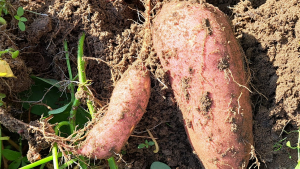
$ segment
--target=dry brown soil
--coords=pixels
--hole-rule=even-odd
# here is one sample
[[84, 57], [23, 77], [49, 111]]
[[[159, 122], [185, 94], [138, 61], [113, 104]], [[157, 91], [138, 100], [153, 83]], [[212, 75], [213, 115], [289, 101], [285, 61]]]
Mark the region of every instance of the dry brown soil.
[[[92, 87], [97, 93], [96, 97], [100, 100], [107, 101], [112, 93], [114, 81], [118, 80], [120, 76], [136, 58], [143, 40], [143, 19], [142, 14], [144, 10], [143, 3], [137, 0], [21, 0], [11, 1], [13, 7], [23, 6], [24, 9], [48, 15], [46, 16], [25, 12], [26, 19], [28, 18], [26, 31], [22, 32], [18, 30], [16, 21], [10, 16], [5, 17], [9, 24], [5, 30], [0, 32], [0, 51], [12, 47], [20, 50], [20, 56], [15, 60], [10, 59], [8, 54], [2, 57], [9, 62], [17, 79], [7, 78], [0, 78], [0, 92], [5, 93], [9, 96], [7, 102], [17, 99], [16, 94], [29, 88], [32, 83], [28, 74], [37, 75], [41, 77], [62, 80], [66, 80], [67, 69], [63, 51], [63, 39], [68, 40], [74, 74], [76, 74], [77, 43], [81, 33], [86, 31], [86, 36], [84, 53], [86, 57], [100, 58], [102, 61], [89, 60], [86, 69], [88, 79], [92, 80]], [[246, 1], [232, 0], [206, 0], [217, 6], [230, 17], [236, 36], [243, 48], [249, 62], [252, 76], [251, 87], [252, 93], [251, 98], [253, 107], [255, 150], [261, 168], [278, 169], [290, 169], [296, 166], [297, 160], [297, 151], [284, 146], [276, 152], [274, 147], [281, 139], [288, 137], [282, 144], [289, 140], [295, 147], [298, 137], [298, 133], [285, 133], [298, 129], [300, 112], [300, 20], [300, 0], [250, 0]], [[122, 158], [129, 163], [128, 167], [139, 169], [148, 169], [153, 161], [162, 161], [172, 168], [185, 169], [202, 169], [201, 164], [193, 153], [186, 136], [180, 111], [175, 101], [170, 87], [166, 89], [161, 82], [168, 84], [167, 79], [159, 64], [159, 60], [155, 58], [155, 53], [151, 51], [152, 61], [148, 66], [152, 71], [152, 93], [146, 114], [136, 128], [134, 135], [147, 136], [145, 130], [155, 127], [152, 132], [160, 147], [159, 153], [153, 154], [154, 147], [147, 149], [137, 149], [138, 144], [144, 142], [145, 138], [132, 136], [125, 147], [126, 153]], [[159, 8], [162, 1], [152, 1], [152, 7], [156, 7], [154, 14]], [[255, 168], [255, 160], [251, 160], [249, 167]]]

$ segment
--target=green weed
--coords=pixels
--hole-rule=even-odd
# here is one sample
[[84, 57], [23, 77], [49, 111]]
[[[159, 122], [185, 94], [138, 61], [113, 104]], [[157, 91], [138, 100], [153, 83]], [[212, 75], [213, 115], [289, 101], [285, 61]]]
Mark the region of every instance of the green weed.
[[[288, 141], [286, 142], [286, 146], [292, 149], [297, 149], [298, 153], [297, 152], [298, 157], [297, 164], [295, 168], [296, 169], [300, 169], [300, 128], [297, 130], [296, 130], [289, 132], [283, 131], [288, 134], [296, 132], [298, 132], [298, 140], [295, 147], [292, 146], [290, 141]], [[287, 141], [287, 137], [286, 137], [282, 139], [276, 143], [273, 147], [274, 151], [279, 151], [283, 146], [282, 142], [283, 143], [286, 139]], [[290, 158], [291, 158], [290, 154], [289, 157]]]
[[5, 25], [7, 24], [6, 21], [2, 16], [3, 14], [6, 15], [8, 14], [8, 8], [7, 4], [5, 0], [0, 0], [0, 24]]
[[2, 100], [7, 96], [3, 93], [0, 93], [0, 107], [3, 106], [5, 106], [5, 102]]
[[0, 56], [1, 58], [2, 54], [9, 53], [10, 54], [12, 58], [14, 58], [18, 57], [19, 54], [19, 50], [16, 50], [12, 48], [9, 48], [3, 51], [0, 51]]
[[22, 156], [22, 140], [20, 137], [19, 142], [19, 151], [14, 151], [8, 146], [1, 151], [2, 154], [7, 160], [12, 161], [8, 167], [10, 169], [17, 169], [19, 168], [27, 165], [30, 164], [26, 156]]
[[[93, 103], [87, 98], [85, 104], [86, 102], [89, 112], [80, 107], [81, 102], [80, 99], [75, 97], [75, 87], [73, 82], [78, 78], [78, 84], [77, 92], [84, 91], [88, 94], [87, 83], [88, 81], [85, 74], [85, 64], [83, 58], [83, 45], [85, 34], [82, 35], [79, 41], [78, 50], [78, 58], [77, 62], [78, 76], [73, 77], [71, 67], [68, 50], [67, 41], [64, 42], [64, 47], [66, 56], [66, 60], [69, 74], [69, 80], [63, 81], [59, 81], [52, 79], [48, 79], [32, 76], [33, 80], [35, 81], [35, 85], [28, 91], [22, 94], [22, 100], [38, 100], [36, 101], [26, 101], [22, 106], [33, 114], [42, 115], [46, 118], [50, 116], [53, 118], [49, 122], [53, 124], [56, 123], [55, 134], [58, 135], [67, 137], [75, 131], [75, 129], [83, 128], [88, 119], [93, 118], [95, 110], [94, 111]], [[58, 148], [57, 143], [54, 142], [50, 156], [23, 167], [22, 169], [26, 169], [33, 168], [39, 165], [43, 165], [52, 160], [54, 168], [63, 168], [68, 167], [74, 163], [78, 164], [83, 168], [88, 168], [87, 163], [88, 159], [82, 156], [74, 157], [60, 166], [58, 160], [62, 155], [62, 153], [58, 153]], [[111, 157], [108, 162], [111, 169], [116, 169], [118, 168], [113, 157]], [[33, 104], [39, 102], [46, 103], [48, 106]], [[68, 88], [70, 92], [61, 95], [60, 94]], [[68, 151], [63, 153], [68, 154]], [[45, 88], [47, 89], [45, 94]], [[51, 110], [48, 109], [49, 106]]]
[[[19, 21], [18, 24], [18, 26], [21, 31], [25, 31], [26, 27], [24, 22], [28, 21], [27, 20], [27, 18], [23, 17], [24, 14], [24, 10], [22, 6], [19, 6], [17, 10], [17, 14], [15, 15], [14, 16], [15, 19]], [[7, 24], [6, 20], [1, 16], [5, 15], [8, 15], [9, 13], [9, 8], [10, 4], [4, 0], [0, 0], [0, 23], [1, 25], [5, 25]]]
[[169, 166], [164, 163], [157, 161], [156, 161], [152, 163], [150, 169], [171, 169]]
[[155, 143], [152, 141], [145, 140], [145, 143], [142, 143], [138, 145], [138, 149], [146, 148], [150, 148], [149, 147], [154, 145]]
[[18, 22], [18, 26], [21, 31], [25, 31], [26, 27], [24, 22], [28, 21], [27, 20], [27, 18], [21, 16], [25, 15], [24, 14], [24, 10], [23, 7], [19, 6], [21, 7], [18, 7], [17, 11], [17, 15], [14, 16], [16, 20], [20, 21]]

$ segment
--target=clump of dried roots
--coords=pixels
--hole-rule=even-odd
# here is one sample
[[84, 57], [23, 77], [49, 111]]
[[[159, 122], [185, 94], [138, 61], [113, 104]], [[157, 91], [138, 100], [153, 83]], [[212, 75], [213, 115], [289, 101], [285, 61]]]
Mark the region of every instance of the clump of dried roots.
[[4, 109], [0, 107], [0, 123], [12, 132], [18, 133], [24, 139], [28, 140], [29, 146], [29, 150], [27, 155], [29, 162], [33, 162], [41, 159], [41, 155], [38, 153], [43, 149], [51, 147], [56, 143], [59, 149], [63, 154], [63, 155], [66, 160], [70, 160], [70, 156], [69, 158], [65, 152], [70, 152], [75, 155], [80, 142], [84, 140], [86, 136], [88, 131], [91, 129], [95, 122], [99, 120], [101, 112], [97, 114], [99, 115], [92, 120], [88, 122], [86, 126], [82, 129], [74, 131], [70, 136], [66, 137], [61, 137], [55, 134], [53, 127], [56, 125], [47, 122], [52, 118], [42, 118], [39, 120], [33, 121], [28, 124], [21, 121], [13, 117]]

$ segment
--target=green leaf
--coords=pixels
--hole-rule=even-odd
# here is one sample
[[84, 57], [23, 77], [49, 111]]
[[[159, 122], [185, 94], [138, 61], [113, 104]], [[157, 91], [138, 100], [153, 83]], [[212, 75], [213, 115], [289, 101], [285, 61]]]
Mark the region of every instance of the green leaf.
[[109, 166], [110, 169], [118, 169], [118, 165], [117, 167], [114, 157], [110, 157], [108, 160]]
[[4, 7], [3, 11], [6, 16], [8, 14], [8, 10], [5, 8]]
[[2, 25], [6, 25], [7, 23], [5, 19], [1, 17], [0, 18], [0, 24]]
[[138, 147], [138, 149], [141, 149], [145, 147], [146, 145], [142, 143], [143, 144], [139, 144]]
[[58, 114], [64, 112], [71, 104], [71, 102], [67, 104], [62, 107], [59, 108], [54, 110], [49, 111], [48, 114]]
[[0, 102], [0, 107], [4, 105], [4, 103], [1, 99]]
[[150, 169], [171, 169], [169, 166], [164, 163], [157, 161], [155, 163], [154, 161], [151, 165]]
[[152, 141], [149, 141], [148, 145], [151, 146], [155, 145], [156, 144]]
[[16, 160], [15, 160], [9, 165], [8, 169], [18, 169], [21, 163], [22, 159], [20, 158]]
[[4, 51], [11, 52], [16, 51], [12, 48], [9, 48]]
[[19, 7], [18, 7], [17, 11], [17, 15], [20, 16], [22, 16], [24, 14], [24, 10], [22, 6], [21, 6]]
[[148, 140], [145, 140], [145, 144], [148, 144]]
[[6, 50], [2, 51], [0, 51], [0, 57], [3, 53], [4, 54], [9, 52]]
[[20, 16], [16, 15], [14, 17], [16, 20], [20, 20]]
[[[52, 124], [58, 123], [62, 121], [67, 121], [69, 120], [71, 105], [67, 110], [61, 113], [57, 114], [55, 114], [53, 118], [48, 122]], [[66, 137], [70, 135], [71, 134], [70, 127], [66, 125], [62, 126], [59, 130], [61, 132], [60, 135], [62, 137]]]
[[11, 54], [13, 59], [17, 57], [18, 57], [19, 53], [19, 50], [15, 50], [17, 51], [11, 52], [9, 53]]
[[79, 125], [79, 128], [83, 128], [86, 122], [88, 122], [91, 118], [91, 114], [90, 116], [89, 112], [85, 111], [82, 107], [80, 107], [77, 109], [76, 118], [76, 124]]
[[3, 93], [0, 93], [0, 99], [2, 99], [6, 97], [7, 96]]
[[32, 78], [36, 78], [45, 82], [51, 85], [52, 86], [56, 86], [54, 87], [60, 88], [61, 87], [59, 83], [58, 82], [60, 81], [53, 79], [51, 79], [43, 78], [35, 76], [31, 76]]
[[[31, 86], [31, 89], [27, 91], [20, 93], [20, 96], [23, 101], [38, 101], [44, 98], [41, 102], [49, 106], [53, 109], [56, 109], [61, 107], [70, 102], [70, 94], [62, 94], [56, 87], [52, 87], [50, 91], [49, 88], [53, 85], [50, 85], [42, 80], [38, 78], [33, 78], [35, 84]], [[45, 106], [41, 105], [33, 105], [31, 108], [31, 113], [38, 115], [44, 115], [44, 117], [48, 116], [49, 111]], [[27, 111], [30, 107], [29, 103], [23, 103], [23, 108], [27, 109]], [[61, 116], [65, 116], [67, 117], [69, 115], [64, 115], [58, 114], [59, 118]], [[62, 121], [64, 120], [60, 120], [58, 122]], [[46, 91], [49, 90], [48, 92]], [[51, 121], [54, 119], [50, 120]]]
[[300, 162], [298, 162], [297, 167], [296, 165], [295, 169], [300, 169]]
[[7, 136], [4, 137], [0, 137], [1, 142], [3, 140], [9, 140], [11, 138]]
[[11, 161], [13, 161], [21, 157], [21, 153], [19, 152], [8, 149], [3, 149], [2, 151], [2, 155], [7, 159]]
[[22, 18], [21, 16], [20, 21], [25, 22], [27, 21], [27, 18], [23, 17]]
[[297, 147], [292, 147], [290, 141], [287, 141], [286, 146], [292, 149], [297, 149]]
[[18, 24], [19, 27], [21, 31], [25, 31], [26, 26], [25, 25], [23, 22], [19, 21]]
[[79, 162], [81, 168], [88, 168], [87, 163], [84, 162], [88, 159], [83, 156], [79, 156], [80, 159]]
[[25, 156], [22, 158], [22, 162], [21, 167], [25, 166], [29, 164], [30, 164], [30, 163], [27, 158], [27, 156]]

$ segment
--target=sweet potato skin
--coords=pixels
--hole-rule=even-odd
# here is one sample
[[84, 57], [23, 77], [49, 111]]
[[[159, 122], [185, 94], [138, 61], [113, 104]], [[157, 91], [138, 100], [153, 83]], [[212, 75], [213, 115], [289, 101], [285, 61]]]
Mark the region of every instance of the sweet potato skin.
[[104, 115], [101, 119], [92, 129], [88, 134], [85, 141], [77, 152], [79, 155], [83, 155], [91, 158], [102, 159], [106, 159], [110, 157], [115, 153], [119, 153], [122, 147], [124, 146], [135, 127], [142, 117], [146, 110], [147, 105], [150, 97], [150, 76], [148, 71], [139, 63], [132, 66], [126, 71], [122, 77], [117, 83], [113, 91], [107, 112]]
[[243, 63], [243, 58], [244, 54], [237, 41], [234, 35], [227, 16], [218, 9], [207, 3], [201, 4], [184, 1], [178, 2], [169, 3], [164, 5], [154, 20], [152, 29], [153, 41], [153, 45], [164, 69], [169, 73], [169, 78], [175, 97], [183, 115], [186, 130], [193, 149], [207, 169], [214, 169], [218, 168], [227, 169], [237, 169], [246, 168], [250, 157], [251, 147], [253, 143], [252, 124], [252, 112], [249, 93], [247, 86], [247, 78]]

